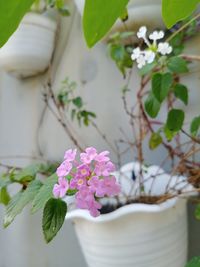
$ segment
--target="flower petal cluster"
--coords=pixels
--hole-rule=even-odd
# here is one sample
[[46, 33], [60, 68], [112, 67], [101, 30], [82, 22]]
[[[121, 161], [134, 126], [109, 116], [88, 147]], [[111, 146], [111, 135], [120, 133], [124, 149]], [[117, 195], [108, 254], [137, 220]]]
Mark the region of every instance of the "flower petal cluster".
[[[148, 47], [146, 50], [142, 50], [138, 47], [134, 49], [133, 49], [131, 57], [133, 61], [136, 61], [139, 69], [140, 69], [146, 65], [152, 63], [155, 59], [157, 54], [163, 55], [167, 55], [171, 53], [172, 51], [172, 47], [166, 42], [161, 42], [157, 44], [157, 41], [164, 38], [164, 32], [162, 31], [155, 31], [148, 36], [150, 37], [147, 37], [147, 28], [144, 26], [142, 26], [137, 33], [137, 37], [144, 40], [144, 41]], [[149, 39], [153, 41], [153, 43], [150, 43]]]
[[115, 171], [115, 165], [111, 161], [109, 157], [109, 152], [105, 151], [98, 153], [96, 149], [92, 147], [87, 147], [84, 152], [80, 154], [80, 163], [76, 159], [77, 151], [70, 149], [65, 152], [64, 160], [58, 168], [57, 170], [57, 174], [59, 178], [58, 183], [54, 185], [53, 191], [54, 197], [58, 198], [62, 198], [66, 195], [68, 190], [76, 190], [75, 199], [77, 208], [85, 209], [89, 210], [90, 214], [95, 217], [100, 215], [100, 210], [102, 206], [98, 201], [100, 198], [107, 197], [112, 197], [118, 195], [120, 192], [120, 187], [112, 173]]

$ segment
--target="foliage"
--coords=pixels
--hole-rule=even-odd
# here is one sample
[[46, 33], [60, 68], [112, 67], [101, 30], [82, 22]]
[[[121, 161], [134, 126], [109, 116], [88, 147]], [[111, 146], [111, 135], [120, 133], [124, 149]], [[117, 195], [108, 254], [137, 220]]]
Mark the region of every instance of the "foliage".
[[200, 257], [194, 257], [192, 260], [187, 263], [185, 267], [200, 267]]
[[17, 28], [21, 20], [25, 14], [29, 9], [33, 3], [35, 1], [33, 0], [22, 0], [18, 1], [14, 0], [10, 0], [8, 1], [0, 1], [0, 47], [2, 47], [7, 41]]
[[125, 78], [126, 74], [126, 70], [128, 69], [131, 69], [133, 65], [133, 62], [130, 57], [130, 51], [132, 51], [132, 49], [128, 46], [124, 46], [122, 43], [125, 41], [130, 39], [135, 34], [132, 32], [124, 32], [120, 33], [118, 32], [112, 35], [111, 34], [108, 44], [108, 49], [110, 56], [116, 64], [116, 65]]
[[[124, 19], [128, 17], [127, 14], [126, 7], [129, 1], [127, 0], [86, 0], [85, 4], [83, 20], [83, 28], [86, 41], [89, 47], [92, 47], [108, 33], [115, 22], [119, 18]], [[0, 42], [0, 46], [3, 46], [9, 38], [17, 28], [21, 20], [25, 14], [30, 8], [35, 1], [37, 3], [41, 0], [21, 0], [20, 3], [16, 0], [10, 0], [8, 1], [1, 1], [0, 6], [0, 29], [1, 35]], [[188, 17], [196, 8], [200, 1], [198, 0], [192, 0], [188, 2], [188, 0], [162, 0], [162, 12], [164, 21], [168, 28], [172, 27], [176, 23]], [[54, 7], [62, 14], [60, 15], [68, 16], [70, 13], [68, 8], [65, 4], [64, 0], [46, 0], [47, 6]]]
[[86, 41], [88, 46], [90, 47], [94, 46], [97, 42], [103, 38], [113, 25], [118, 18], [123, 14], [127, 4], [129, 0], [108, 0], [110, 1], [104, 0], [86, 0], [85, 2], [85, 6], [83, 20], [83, 28]]
[[50, 199], [46, 204], [44, 209], [42, 223], [43, 230], [45, 239], [47, 243], [51, 241], [55, 236], [62, 226], [64, 222], [65, 217], [67, 212], [67, 204], [63, 201], [59, 199]]
[[190, 16], [197, 7], [197, 6], [200, 2], [199, 0], [190, 0], [192, 1], [184, 0], [162, 0], [162, 13], [164, 21], [167, 27], [170, 28], [178, 22]]
[[96, 118], [96, 114], [93, 112], [89, 111], [85, 109], [85, 105], [81, 96], [76, 95], [76, 88], [77, 86], [75, 82], [71, 82], [67, 77], [62, 83], [61, 89], [60, 90], [57, 96], [58, 106], [60, 106], [64, 111], [68, 111], [71, 115], [71, 119], [73, 120], [76, 118], [80, 126], [83, 124], [87, 126], [91, 123], [92, 119]]
[[6, 213], [4, 219], [4, 226], [7, 227], [14, 219], [18, 214], [22, 212], [23, 208], [33, 200], [38, 191], [42, 185], [43, 184], [39, 181], [37, 180], [33, 180], [27, 187], [26, 190], [19, 191], [12, 199], [7, 206], [6, 211]]
[[70, 14], [69, 7], [66, 5], [64, 0], [46, 0], [46, 5], [52, 8], [56, 8], [61, 15], [64, 16], [69, 16]]
[[52, 194], [53, 187], [57, 180], [58, 179], [56, 174], [53, 174], [45, 180], [42, 187], [40, 189], [35, 196], [33, 200], [31, 212], [34, 213], [41, 209], [43, 209], [47, 201], [53, 197], [53, 192]]

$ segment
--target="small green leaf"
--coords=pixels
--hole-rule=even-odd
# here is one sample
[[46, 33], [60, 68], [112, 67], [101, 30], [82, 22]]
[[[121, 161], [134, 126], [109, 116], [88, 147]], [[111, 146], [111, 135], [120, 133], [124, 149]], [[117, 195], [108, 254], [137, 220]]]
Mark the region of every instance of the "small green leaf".
[[173, 77], [171, 73], [167, 73], [161, 74], [162, 73], [157, 73], [153, 75], [152, 80], [152, 90], [154, 95], [159, 102], [162, 103], [162, 102], [167, 96], [169, 92], [173, 82]]
[[38, 164], [33, 164], [35, 165], [31, 165], [23, 169], [18, 173], [14, 176], [15, 181], [22, 182], [27, 182], [31, 181], [35, 179], [38, 172], [40, 168], [40, 165]]
[[125, 22], [127, 19], [128, 21], [128, 11], [126, 7], [123, 12], [120, 16], [120, 19]]
[[172, 109], [168, 114], [167, 123], [166, 125], [170, 131], [174, 131], [174, 132], [178, 131], [182, 128], [184, 120], [184, 118], [185, 116], [183, 111], [179, 109]]
[[48, 200], [53, 197], [53, 186], [57, 183], [58, 179], [57, 175], [55, 174], [52, 175], [46, 179], [42, 187], [41, 187], [39, 191], [35, 197], [33, 201], [31, 212], [31, 213], [35, 213], [36, 212], [40, 209], [44, 208], [45, 205]]
[[64, 5], [66, 6], [64, 6], [60, 8], [58, 8], [58, 12], [63, 16], [70, 16], [70, 12], [68, 6]]
[[110, 46], [110, 54], [111, 58], [115, 61], [123, 61], [124, 56], [126, 51], [125, 52], [125, 47], [122, 45], [118, 44], [114, 44]]
[[200, 257], [195, 257], [188, 263], [187, 263], [185, 267], [200, 267]]
[[88, 47], [92, 47], [93, 46], [101, 39], [102, 39], [111, 28], [117, 19], [123, 14], [126, 7], [129, 1], [130, 0], [86, 0], [85, 3], [84, 13], [83, 18], [83, 26], [84, 34]]
[[190, 131], [193, 136], [197, 136], [199, 132], [200, 126], [200, 116], [196, 117], [192, 120], [190, 128]]
[[196, 219], [200, 220], [200, 205], [199, 203], [196, 207], [195, 211], [195, 215]]
[[5, 173], [1, 175], [0, 178], [0, 189], [7, 186], [12, 183], [10, 177], [11, 176], [7, 173]]
[[146, 64], [143, 68], [139, 69], [139, 73], [142, 77], [143, 76], [150, 73], [156, 66], [157, 64], [155, 61], [149, 64]]
[[72, 190], [74, 189], [68, 189], [67, 194], [68, 196], [72, 196], [76, 194], [77, 192], [77, 190], [76, 189]]
[[187, 62], [182, 58], [176, 56], [174, 57], [169, 58], [169, 60], [167, 64], [168, 69], [174, 73], [178, 74], [183, 73], [189, 72], [188, 71]]
[[4, 219], [4, 227], [5, 227], [9, 226], [17, 215], [22, 212], [23, 208], [33, 200], [35, 196], [38, 192], [42, 184], [40, 181], [36, 180], [33, 180], [28, 186], [26, 190], [18, 192], [11, 200], [8, 205], [6, 211], [6, 213]]
[[186, 86], [181, 84], [176, 84], [174, 88], [174, 92], [175, 96], [179, 99], [186, 105], [188, 104], [188, 90]]
[[8, 192], [6, 187], [2, 187], [4, 188], [1, 188], [0, 193], [0, 203], [5, 204], [3, 205], [8, 205], [8, 204], [10, 200], [10, 196]]
[[147, 113], [150, 117], [155, 118], [157, 116], [161, 106], [159, 102], [151, 92], [150, 93], [145, 102], [145, 109]]
[[168, 28], [170, 28], [178, 22], [186, 18], [191, 15], [193, 11], [197, 8], [197, 6], [200, 1], [198, 0], [162, 0], [162, 15], [165, 23]]
[[62, 226], [64, 222], [67, 211], [67, 204], [63, 201], [59, 199], [55, 199], [51, 198], [53, 199], [49, 199], [45, 206], [43, 213], [42, 226], [45, 239], [48, 244], [56, 235]]
[[38, 172], [41, 174], [45, 175], [46, 176], [50, 176], [55, 173], [57, 169], [60, 164], [57, 162], [48, 162], [50, 163], [45, 163], [39, 164]]
[[178, 131], [173, 131], [169, 130], [167, 126], [165, 125], [164, 129], [163, 130], [163, 131], [168, 142], [169, 142], [176, 136], [177, 132]]
[[149, 148], [152, 150], [156, 149], [162, 142], [162, 138], [160, 134], [158, 133], [153, 133], [151, 136], [150, 140], [149, 141]]
[[177, 34], [170, 40], [170, 44], [173, 48], [173, 49], [172, 53], [177, 56], [183, 52], [184, 48], [184, 33], [182, 30], [181, 32]]
[[74, 105], [78, 108], [81, 108], [83, 106], [83, 102], [81, 97], [77, 97], [72, 100], [72, 101]]

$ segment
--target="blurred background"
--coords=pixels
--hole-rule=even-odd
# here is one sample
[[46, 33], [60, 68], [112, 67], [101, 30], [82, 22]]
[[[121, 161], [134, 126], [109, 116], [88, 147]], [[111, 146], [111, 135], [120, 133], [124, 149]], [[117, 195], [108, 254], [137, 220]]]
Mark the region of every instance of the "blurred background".
[[[123, 109], [123, 104], [121, 98], [121, 89], [124, 84], [123, 77], [109, 57], [105, 43], [100, 43], [90, 50], [86, 47], [81, 28], [81, 17], [75, 9], [69, 18], [62, 18], [60, 25], [60, 33], [56, 45], [56, 49], [52, 66], [53, 88], [55, 92], [59, 89], [62, 81], [67, 77], [78, 84], [77, 89], [86, 103], [89, 110], [93, 111], [97, 114], [99, 127], [113, 140], [120, 136], [120, 127], [126, 130], [128, 126], [128, 120]], [[38, 156], [41, 151], [43, 156], [51, 160], [61, 160], [66, 149], [74, 147], [55, 118], [46, 110], [42, 123], [41, 119], [45, 106], [42, 95], [46, 74], [27, 79], [21, 80], [1, 71], [0, 77], [0, 158], [9, 157], [4, 163], [24, 166], [32, 161], [28, 157], [20, 160], [17, 155]], [[25, 209], [22, 215], [17, 217], [14, 223], [6, 229], [0, 228], [0, 267], [82, 267], [86, 266], [77, 241], [72, 224], [68, 221], [51, 244], [46, 245], [43, 239], [41, 228], [41, 213], [31, 216], [29, 210]], [[200, 223], [194, 220], [194, 204], [189, 204], [189, 257], [200, 254], [200, 243], [197, 239], [200, 233]], [[93, 128], [84, 127], [80, 128], [76, 125], [76, 131], [83, 142], [87, 145], [93, 145], [100, 150], [108, 149], [106, 143], [98, 136]], [[196, 65], [196, 70], [186, 81], [193, 92], [193, 110], [188, 110], [188, 119], [199, 108], [200, 96], [200, 68]], [[187, 48], [190, 54], [196, 53], [200, 54], [200, 37], [196, 37], [188, 43]], [[162, 148], [152, 154], [147, 149], [146, 154], [149, 159], [150, 163], [158, 164], [161, 157]], [[131, 78], [132, 91], [129, 98], [134, 99], [134, 90], [140, 81], [136, 69]], [[133, 155], [127, 154], [123, 159], [123, 163], [131, 161]], [[1, 223], [3, 217], [4, 209], [1, 205], [0, 210]], [[10, 155], [16, 157], [11, 159]]]

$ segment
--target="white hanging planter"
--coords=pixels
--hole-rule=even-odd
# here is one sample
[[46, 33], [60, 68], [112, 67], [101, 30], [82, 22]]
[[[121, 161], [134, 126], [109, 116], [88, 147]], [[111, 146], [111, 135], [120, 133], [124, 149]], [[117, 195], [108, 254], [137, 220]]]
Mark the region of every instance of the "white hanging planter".
[[[162, 1], [160, 0], [130, 0], [128, 6], [128, 10], [129, 18], [126, 22], [127, 28], [132, 31], [137, 31], [138, 29], [141, 25], [145, 25], [147, 26], [149, 30], [153, 30], [157, 28], [162, 29], [166, 28], [165, 27], [162, 18]], [[118, 31], [124, 31], [125, 29], [123, 24], [121, 20], [117, 20], [117, 21], [114, 25], [110, 33]], [[76, 6], [82, 16], [83, 13], [85, 1], [85, 0], [75, 0]]]
[[44, 72], [47, 68], [51, 60], [54, 49], [55, 44], [55, 40], [57, 25], [56, 21], [44, 15], [31, 12], [30, 11], [23, 19], [21, 23], [16, 31], [11, 37], [8, 41], [0, 50], [0, 67], [6, 71], [11, 73], [19, 77], [29, 77]]
[[[187, 260], [187, 221], [186, 200], [174, 198], [159, 205], [135, 204], [130, 204], [122, 207], [110, 213], [95, 218], [91, 217], [87, 211], [78, 209], [69, 212], [66, 218], [74, 222], [76, 232], [83, 252], [89, 267], [134, 267], [184, 267]], [[166, 175], [160, 175], [160, 179], [155, 185], [155, 190], [162, 186], [157, 194], [161, 193], [168, 182], [162, 179], [166, 179]], [[126, 177], [130, 177], [133, 164], [127, 164], [120, 170], [125, 173]], [[154, 167], [149, 171], [153, 173], [159, 169]]]

